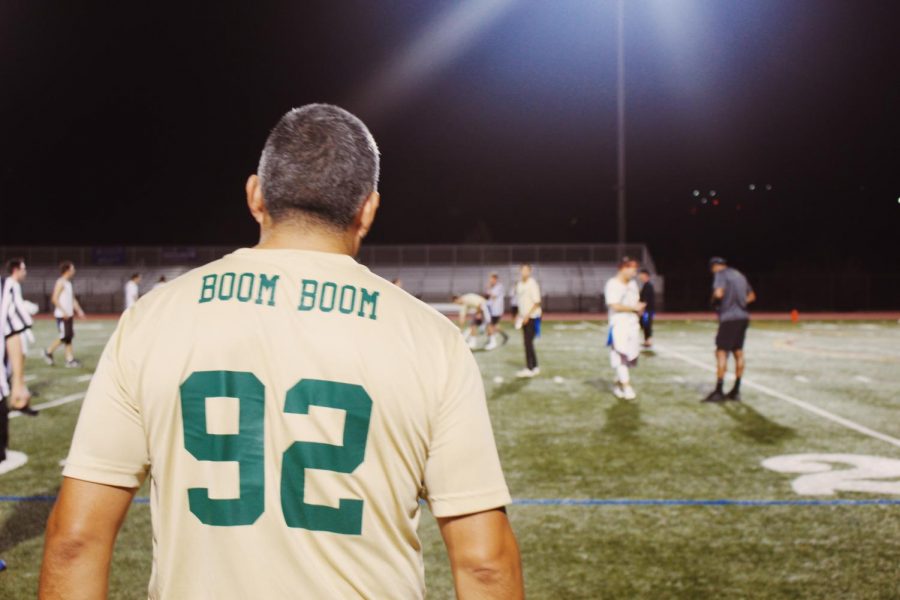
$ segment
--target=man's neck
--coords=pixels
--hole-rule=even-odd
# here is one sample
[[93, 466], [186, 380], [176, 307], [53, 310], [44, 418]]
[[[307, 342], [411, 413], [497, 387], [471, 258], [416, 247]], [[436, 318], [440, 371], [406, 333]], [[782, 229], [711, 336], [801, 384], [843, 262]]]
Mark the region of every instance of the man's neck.
[[350, 232], [342, 234], [312, 227], [294, 226], [285, 224], [267, 228], [261, 234], [259, 243], [254, 247], [258, 249], [294, 249], [355, 256], [358, 250], [358, 245], [355, 241], [355, 236]]

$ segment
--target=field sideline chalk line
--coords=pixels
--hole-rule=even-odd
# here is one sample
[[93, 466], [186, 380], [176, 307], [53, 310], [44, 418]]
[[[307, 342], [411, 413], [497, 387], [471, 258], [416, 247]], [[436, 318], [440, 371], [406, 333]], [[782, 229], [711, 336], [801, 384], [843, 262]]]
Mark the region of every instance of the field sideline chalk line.
[[[79, 392], [61, 397], [57, 399], [40, 404], [34, 405], [32, 408], [36, 410], [41, 410], [55, 407], [63, 405], [83, 399], [87, 392]], [[10, 411], [9, 418], [21, 417], [21, 413], [16, 410]]]
[[[513, 499], [512, 504], [519, 506], [672, 506], [676, 507], [701, 506], [771, 507], [776, 506], [845, 506], [900, 505], [900, 499], [807, 499], [785, 500], [723, 499], [578, 499], [556, 498], [538, 498], [536, 499]], [[57, 496], [43, 495], [35, 496], [0, 496], [0, 502], [54, 502]], [[149, 504], [149, 498], [139, 496], [132, 501], [136, 504]]]
[[[807, 411], [834, 422], [862, 434], [888, 443], [900, 448], [900, 439], [876, 431], [807, 402], [793, 397], [763, 385], [744, 378], [742, 381], [743, 385], [747, 386], [777, 399], [787, 402]], [[716, 369], [707, 364], [675, 351], [660, 347], [656, 347], [662, 354], [668, 355], [707, 371], [715, 373]]]

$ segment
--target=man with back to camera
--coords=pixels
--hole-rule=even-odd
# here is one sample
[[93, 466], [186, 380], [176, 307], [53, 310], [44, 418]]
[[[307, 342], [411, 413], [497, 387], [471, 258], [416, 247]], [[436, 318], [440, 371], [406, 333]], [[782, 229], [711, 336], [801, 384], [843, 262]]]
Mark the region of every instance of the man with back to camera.
[[54, 314], [59, 332], [59, 338], [52, 343], [50, 347], [43, 351], [43, 357], [48, 365], [53, 365], [53, 354], [60, 345], [65, 345], [65, 367], [70, 368], [76, 368], [82, 365], [74, 356], [73, 342], [74, 336], [74, 316], [84, 318], [85, 314], [75, 297], [72, 280], [77, 270], [71, 261], [64, 261], [60, 266], [61, 276], [57, 279], [51, 298], [51, 302], [54, 307]]
[[644, 338], [643, 347], [647, 349], [652, 349], [653, 325], [656, 310], [655, 300], [656, 296], [654, 287], [649, 270], [645, 268], [641, 268], [638, 274], [640, 285], [640, 300], [645, 306], [644, 310], [640, 317], [640, 323]]
[[142, 277], [140, 273], [133, 273], [124, 287], [124, 309], [127, 310], [133, 306], [137, 301], [140, 295], [139, 286]]
[[[741, 380], [745, 366], [745, 361], [743, 349], [746, 333], [749, 323], [748, 305], [756, 300], [755, 293], [744, 275], [737, 270], [728, 266], [726, 260], [720, 257], [713, 257], [709, 262], [711, 272], [714, 274], [712, 300], [718, 314], [719, 325], [716, 340], [717, 381], [715, 389], [702, 402], [721, 402], [727, 400], [739, 401]], [[726, 395], [723, 388], [729, 353], [735, 357], [735, 382], [733, 387]]]
[[618, 267], [617, 274], [608, 281], [604, 289], [604, 298], [608, 308], [609, 330], [607, 338], [607, 345], [610, 349], [610, 364], [615, 373], [614, 395], [620, 399], [632, 400], [636, 398], [636, 393], [631, 385], [630, 369], [636, 365], [640, 352], [640, 327], [639, 320], [646, 307], [640, 300], [640, 293], [635, 280], [638, 267], [637, 261], [628, 257], [621, 257]]
[[522, 598], [524, 593], [517, 544], [504, 508], [510, 500], [497, 455], [478, 366], [453, 323], [353, 260], [379, 208], [377, 146], [365, 125], [350, 113], [331, 105], [311, 104], [286, 113], [267, 138], [257, 173], [246, 182], [248, 207], [260, 227], [260, 242], [188, 273], [142, 299], [123, 315], [103, 354], [82, 407], [59, 496], [48, 522], [40, 586], [40, 598], [101, 597], [106, 593], [113, 542], [136, 491], [149, 472], [154, 549], [150, 598], [421, 598], [425, 595], [421, 548], [417, 533], [421, 497], [428, 501], [446, 545], [459, 598]]

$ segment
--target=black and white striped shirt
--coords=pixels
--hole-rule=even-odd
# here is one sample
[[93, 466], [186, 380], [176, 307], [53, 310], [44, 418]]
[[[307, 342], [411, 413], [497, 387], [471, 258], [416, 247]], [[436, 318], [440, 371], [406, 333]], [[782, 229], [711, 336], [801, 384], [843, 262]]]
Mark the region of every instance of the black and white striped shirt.
[[0, 317], [4, 317], [3, 328], [4, 339], [19, 334], [32, 327], [33, 321], [29, 312], [25, 306], [20, 283], [12, 277], [8, 277], [2, 284], [4, 301], [3, 304], [8, 306], [5, 314], [0, 310]]

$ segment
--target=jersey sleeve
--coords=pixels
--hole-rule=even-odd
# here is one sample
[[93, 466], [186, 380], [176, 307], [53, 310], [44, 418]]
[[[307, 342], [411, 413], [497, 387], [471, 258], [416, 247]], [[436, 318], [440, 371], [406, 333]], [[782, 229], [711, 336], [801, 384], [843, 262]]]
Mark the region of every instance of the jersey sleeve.
[[723, 271], [718, 271], [720, 272], [715, 273], [713, 281], [713, 289], [718, 289], [726, 287], [726, 278]]
[[63, 472], [63, 476], [101, 484], [133, 488], [139, 487], [146, 476], [149, 466], [149, 453], [140, 410], [131, 388], [133, 381], [129, 377], [123, 359], [123, 340], [126, 336], [128, 314], [126, 315], [105, 348], [86, 395], [76, 427], [72, 444]]
[[448, 381], [437, 408], [425, 470], [424, 495], [435, 517], [459, 516], [506, 506], [511, 500], [501, 467], [490, 422], [481, 375], [472, 353], [464, 344], [461, 336], [457, 336], [449, 357], [450, 364]]

